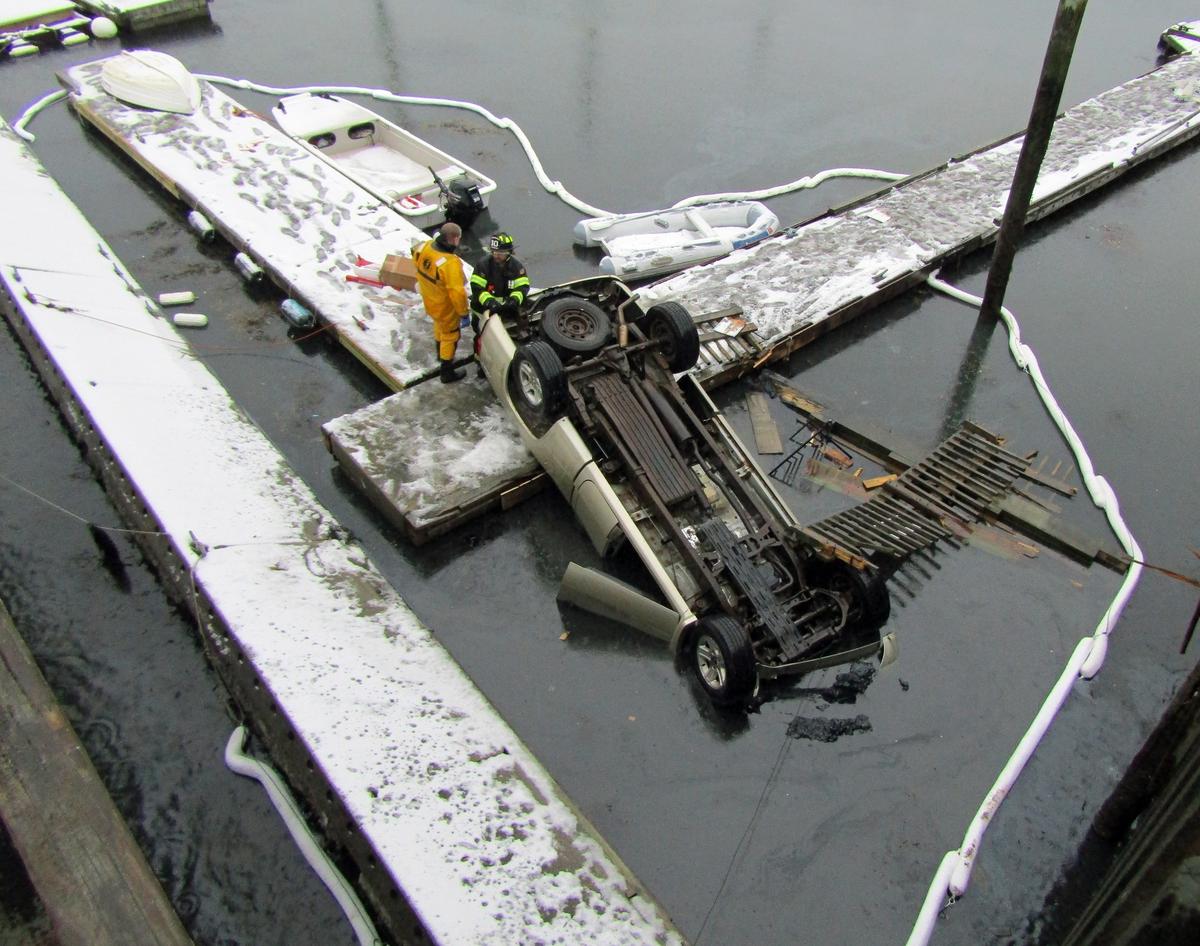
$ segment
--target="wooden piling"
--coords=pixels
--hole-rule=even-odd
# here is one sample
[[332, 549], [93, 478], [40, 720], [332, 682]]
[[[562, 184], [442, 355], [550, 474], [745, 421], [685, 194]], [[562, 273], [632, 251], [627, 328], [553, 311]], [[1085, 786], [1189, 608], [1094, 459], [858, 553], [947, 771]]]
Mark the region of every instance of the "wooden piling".
[[124, 946], [134, 942], [151, 946], [188, 946], [191, 941], [103, 785], [87, 755], [2, 603], [0, 603], [0, 814], [31, 881], [42, 900], [60, 946]]

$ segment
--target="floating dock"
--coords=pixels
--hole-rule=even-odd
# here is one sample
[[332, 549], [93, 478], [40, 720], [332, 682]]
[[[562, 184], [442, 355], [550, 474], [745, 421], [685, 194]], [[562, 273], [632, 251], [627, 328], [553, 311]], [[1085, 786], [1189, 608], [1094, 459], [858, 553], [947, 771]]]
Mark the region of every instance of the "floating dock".
[[60, 78], [69, 91], [71, 107], [121, 148], [171, 194], [202, 216], [235, 248], [250, 258], [285, 294], [301, 303], [388, 387], [397, 391], [434, 375], [437, 369], [430, 324], [417, 293], [348, 282], [359, 256], [379, 264], [388, 253], [408, 254], [413, 244], [429, 238], [399, 214], [286, 136], [283, 132], [203, 79], [201, 106], [191, 115], [129, 107], [103, 90], [99, 75], [106, 59], [68, 69]]
[[473, 370], [470, 377], [453, 385], [453, 395], [441, 384], [420, 385], [322, 425], [329, 449], [350, 479], [409, 541], [419, 545], [487, 511], [508, 508], [543, 488], [547, 479], [534, 457], [525, 449], [487, 382], [474, 376]]
[[187, 356], [187, 344], [11, 129], [0, 121], [0, 161], [6, 210], [27, 225], [0, 229], [0, 306], [104, 483], [169, 591], [193, 613], [206, 651], [251, 727], [320, 822], [327, 846], [358, 875], [351, 877], [387, 941], [408, 943], [670, 944], [683, 942], [666, 916], [518, 738], [254, 424], [241, 413], [205, 365]]
[[136, 31], [199, 18], [210, 18], [209, 0], [76, 0], [76, 5], [93, 15], [107, 17], [124, 30]]
[[[919, 283], [938, 268], [995, 240], [1024, 136], [1017, 134], [894, 184], [720, 260], [687, 270], [643, 289], [643, 296], [653, 301], [675, 300], [696, 312], [737, 304], [756, 329], [733, 346], [717, 338], [704, 344], [696, 374], [710, 388], [771, 361], [783, 358], [829, 331]], [[1140, 77], [1068, 109], [1057, 119], [1026, 219], [1038, 220], [1195, 137], [1200, 130], [1200, 55], [1183, 55]]]

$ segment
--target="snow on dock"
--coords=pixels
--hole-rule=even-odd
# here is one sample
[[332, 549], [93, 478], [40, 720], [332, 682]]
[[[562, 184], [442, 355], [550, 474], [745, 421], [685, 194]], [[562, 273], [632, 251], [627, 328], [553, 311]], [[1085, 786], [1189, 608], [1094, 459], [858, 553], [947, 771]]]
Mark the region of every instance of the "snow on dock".
[[486, 944], [535, 943], [679, 943], [681, 939], [662, 912], [433, 637], [202, 363], [188, 356], [186, 344], [11, 129], [0, 121], [0, 178], [6, 210], [23, 226], [0, 228], [0, 306], [133, 527], [166, 585], [193, 608], [207, 651], [272, 756], [326, 827], [326, 839], [357, 867], [361, 889], [393, 941]]
[[[643, 296], [652, 300], [674, 299], [696, 313], [738, 304], [757, 331], [739, 337], [737, 348], [718, 337], [704, 343], [697, 374], [709, 388], [798, 349], [815, 338], [919, 282], [943, 264], [995, 239], [1024, 137], [1017, 135], [905, 180], [715, 262], [688, 270], [643, 289]], [[1069, 109], [1057, 120], [1027, 218], [1037, 220], [1200, 133], [1200, 58], [1182, 55], [1156, 70]]]
[[371, 371], [393, 390], [400, 390], [437, 372], [430, 325], [416, 292], [379, 289], [346, 280], [359, 256], [378, 264], [387, 253], [409, 254], [412, 244], [429, 238], [400, 215], [287, 137], [283, 132], [203, 79], [201, 104], [191, 115], [128, 106], [105, 91], [99, 81], [105, 59], [74, 67], [60, 75], [73, 108], [148, 171], [167, 191], [205, 216], [229, 242], [252, 258], [283, 291], [313, 312]]
[[521, 443], [516, 431], [487, 383], [472, 376], [448, 388], [440, 384], [421, 385], [393, 395], [367, 407], [326, 423], [323, 427], [330, 450], [353, 483], [417, 546], [488, 510], [508, 508], [543, 487], [545, 478], [538, 463]]

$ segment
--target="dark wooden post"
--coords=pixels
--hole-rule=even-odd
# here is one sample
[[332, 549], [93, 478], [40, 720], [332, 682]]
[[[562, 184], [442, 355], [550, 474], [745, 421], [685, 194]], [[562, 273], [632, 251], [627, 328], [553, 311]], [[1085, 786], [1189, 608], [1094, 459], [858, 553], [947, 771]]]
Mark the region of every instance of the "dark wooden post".
[[1079, 29], [1086, 7], [1086, 0], [1060, 0], [1022, 148], [1018, 160], [1010, 193], [997, 238], [980, 313], [982, 317], [998, 317], [1011, 271], [1016, 248], [1021, 236], [1030, 200], [1050, 138]]

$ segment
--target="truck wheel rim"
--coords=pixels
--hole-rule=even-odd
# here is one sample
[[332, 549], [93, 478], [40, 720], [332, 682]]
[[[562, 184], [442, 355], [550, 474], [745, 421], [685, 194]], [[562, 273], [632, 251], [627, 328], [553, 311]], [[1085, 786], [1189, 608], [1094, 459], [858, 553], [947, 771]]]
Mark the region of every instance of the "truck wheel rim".
[[558, 327], [564, 336], [579, 341], [586, 341], [595, 335], [599, 330], [599, 322], [589, 313], [580, 309], [572, 309], [560, 314], [558, 321]]
[[540, 407], [543, 400], [541, 381], [532, 365], [527, 362], [522, 362], [518, 369], [518, 379], [524, 397], [531, 406]]
[[696, 647], [697, 667], [704, 682], [713, 691], [722, 691], [726, 681], [726, 666], [723, 654], [713, 639], [705, 635], [700, 638]]

